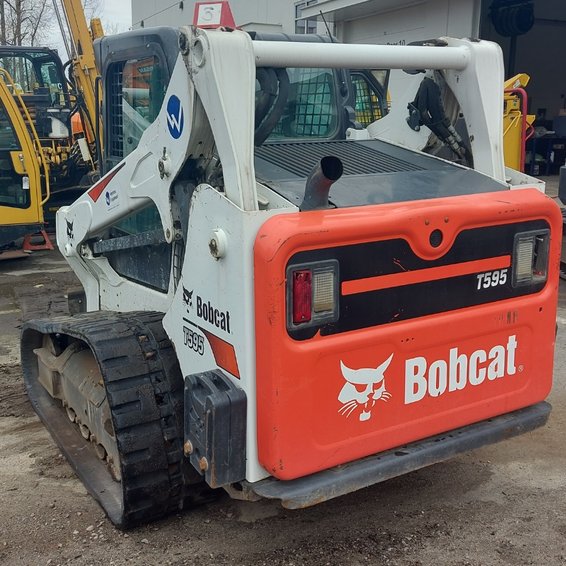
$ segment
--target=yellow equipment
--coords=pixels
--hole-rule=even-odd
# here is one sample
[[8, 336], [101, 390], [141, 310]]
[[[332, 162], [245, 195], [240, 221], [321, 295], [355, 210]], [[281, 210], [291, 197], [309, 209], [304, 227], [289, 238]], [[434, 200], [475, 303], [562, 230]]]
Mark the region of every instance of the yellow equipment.
[[504, 145], [505, 165], [516, 170], [523, 171], [525, 163], [525, 145], [526, 141], [530, 136], [530, 132], [536, 116], [527, 114], [527, 95], [524, 89], [531, 78], [526, 74], [522, 72], [507, 80], [504, 84]]
[[62, 205], [74, 201], [97, 177], [97, 156], [100, 150], [96, 143], [99, 128], [96, 105], [96, 70], [92, 40], [103, 35], [99, 20], [91, 23], [93, 33], [89, 33], [80, 0], [62, 0], [70, 38], [70, 77], [66, 79], [63, 65], [56, 51], [46, 48], [11, 46], [0, 46], [0, 252], [22, 236], [42, 229], [45, 220], [54, 224], [54, 212]]
[[[50, 197], [50, 176], [61, 173], [63, 161], [67, 161], [69, 147], [66, 142], [65, 121], [71, 110], [66, 84], [62, 80], [62, 66], [54, 51], [40, 48], [2, 47], [0, 51], [0, 250], [14, 240], [30, 232], [35, 231], [44, 223], [43, 206]], [[50, 164], [54, 165], [53, 172], [50, 171]]]
[[14, 90], [14, 83], [6, 70], [0, 69], [0, 218], [10, 218], [11, 226], [6, 226], [3, 221], [0, 225], [0, 251], [3, 242], [24, 235], [30, 228], [43, 222], [43, 213], [42, 206], [49, 196], [49, 186], [47, 181], [42, 191], [41, 172], [40, 167], [43, 168], [44, 180], [49, 178], [47, 164], [43, 158], [43, 153], [39, 152], [41, 160], [36, 159], [39, 141], [36, 134], [34, 141], [28, 134], [26, 124], [14, 97], [10, 91], [10, 87]]
[[[90, 23], [90, 30], [87, 24], [80, 0], [61, 0], [62, 7], [65, 17], [67, 30], [70, 37], [69, 53], [71, 64], [71, 75], [75, 88], [76, 95], [80, 97], [87, 115], [88, 121], [86, 133], [89, 140], [95, 139], [96, 131], [100, 124], [96, 124], [99, 117], [96, 106], [96, 100], [98, 88], [97, 81], [98, 73], [94, 56], [93, 41], [104, 36], [103, 30], [100, 19], [94, 17]], [[63, 34], [63, 27], [57, 3], [54, 3]]]

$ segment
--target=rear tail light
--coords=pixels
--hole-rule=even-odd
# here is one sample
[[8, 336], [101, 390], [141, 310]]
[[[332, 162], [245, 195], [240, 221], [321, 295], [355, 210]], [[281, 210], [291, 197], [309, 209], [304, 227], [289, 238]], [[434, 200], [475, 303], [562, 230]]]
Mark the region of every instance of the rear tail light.
[[312, 272], [309, 270], [299, 270], [292, 273], [292, 295], [293, 299], [292, 304], [292, 315], [293, 324], [299, 324], [311, 321], [312, 315]]
[[329, 261], [287, 266], [287, 327], [291, 330], [301, 328], [308, 328], [337, 320], [339, 312], [338, 289], [339, 282], [338, 263], [335, 259]]
[[513, 286], [516, 287], [534, 284], [546, 281], [548, 273], [548, 264], [550, 237], [549, 230], [541, 230], [515, 234], [513, 261]]

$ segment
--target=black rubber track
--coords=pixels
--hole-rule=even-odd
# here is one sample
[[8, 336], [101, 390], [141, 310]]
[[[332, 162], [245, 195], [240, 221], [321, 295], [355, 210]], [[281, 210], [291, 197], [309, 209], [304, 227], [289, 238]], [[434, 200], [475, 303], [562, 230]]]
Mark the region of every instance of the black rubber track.
[[[174, 350], [162, 327], [162, 313], [140, 312], [129, 313], [98, 312], [43, 320], [26, 321], [22, 330], [22, 348], [21, 357], [25, 383], [33, 407], [90, 493], [95, 497], [114, 524], [121, 528], [128, 528], [163, 516], [182, 508], [187, 500], [206, 499], [209, 493], [199, 475], [183, 457], [183, 381]], [[121, 482], [113, 480], [106, 464], [97, 458], [90, 443], [83, 439], [76, 426], [69, 421], [59, 402], [51, 397], [37, 381], [37, 358], [32, 350], [42, 346], [43, 334], [51, 334], [64, 349], [70, 337], [83, 341], [93, 352], [104, 380], [120, 458]]]

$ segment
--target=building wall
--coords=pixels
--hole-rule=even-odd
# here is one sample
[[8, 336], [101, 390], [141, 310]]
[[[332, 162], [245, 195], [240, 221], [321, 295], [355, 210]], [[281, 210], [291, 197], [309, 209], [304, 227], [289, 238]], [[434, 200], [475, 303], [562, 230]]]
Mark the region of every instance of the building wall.
[[[294, 0], [231, 0], [230, 5], [237, 25], [246, 29], [253, 29], [259, 31], [283, 31], [290, 33], [294, 31], [295, 24], [294, 15]], [[190, 25], [193, 19], [195, 0], [185, 0], [167, 8], [170, 3], [162, 0], [132, 0], [132, 20], [134, 29], [141, 27], [143, 22], [144, 27], [149, 27], [162, 25], [175, 26]]]
[[380, 13], [368, 14], [363, 18], [342, 22], [337, 26], [339, 38], [347, 43], [407, 44], [413, 41], [435, 38], [447, 35], [454, 37], [464, 37], [477, 36], [479, 29], [479, 1], [461, 0], [429, 0], [425, 3]]
[[534, 114], [542, 114], [547, 120], [551, 120], [559, 113], [560, 109], [566, 108], [566, 59], [564, 55], [566, 46], [565, 38], [566, 30], [566, 22], [559, 24], [536, 24], [529, 34], [523, 38], [518, 38], [517, 49], [517, 70], [529, 74], [531, 79], [527, 88], [530, 98], [530, 111]]

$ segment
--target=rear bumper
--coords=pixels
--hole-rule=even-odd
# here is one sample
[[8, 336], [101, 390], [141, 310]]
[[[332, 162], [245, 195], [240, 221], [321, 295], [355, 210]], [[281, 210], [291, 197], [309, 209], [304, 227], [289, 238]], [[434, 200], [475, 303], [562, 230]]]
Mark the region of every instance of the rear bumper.
[[280, 499], [284, 507], [292, 509], [308, 507], [328, 500], [451, 458], [465, 452], [528, 432], [542, 426], [547, 422], [552, 406], [546, 402], [540, 402], [535, 405], [419, 441], [297, 479], [286, 481], [270, 478], [256, 483], [250, 486], [257, 495], [270, 499]]

